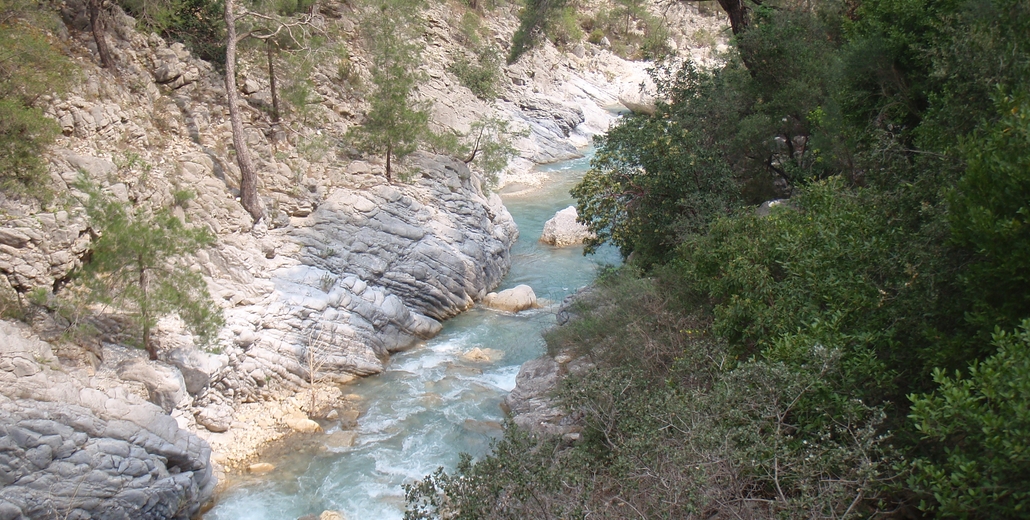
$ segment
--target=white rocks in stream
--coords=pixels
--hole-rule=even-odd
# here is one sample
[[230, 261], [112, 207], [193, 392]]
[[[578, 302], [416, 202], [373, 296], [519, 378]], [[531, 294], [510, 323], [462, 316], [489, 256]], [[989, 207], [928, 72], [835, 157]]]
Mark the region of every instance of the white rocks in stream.
[[554, 217], [545, 222], [540, 241], [546, 244], [558, 247], [564, 247], [581, 244], [587, 239], [593, 236], [587, 226], [577, 221], [578, 215], [575, 206], [570, 206], [557, 212]]
[[524, 310], [531, 309], [537, 306], [537, 299], [533, 289], [529, 286], [524, 284], [496, 293], [492, 292], [488, 294], [483, 299], [483, 305], [493, 309], [516, 313]]

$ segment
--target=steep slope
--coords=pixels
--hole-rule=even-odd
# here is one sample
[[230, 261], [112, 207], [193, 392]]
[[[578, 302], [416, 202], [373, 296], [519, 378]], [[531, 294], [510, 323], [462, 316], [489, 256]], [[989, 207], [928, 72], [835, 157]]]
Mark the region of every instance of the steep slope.
[[[304, 113], [277, 123], [267, 114], [271, 85], [261, 51], [243, 53], [240, 80], [247, 143], [255, 157], [267, 218], [255, 225], [239, 204], [239, 171], [234, 160], [223, 79], [213, 65], [194, 58], [183, 45], [138, 32], [136, 22], [115, 7], [107, 32], [116, 70], [99, 68], [84, 1], [70, 0], [61, 7], [67, 32], [55, 35], [77, 63], [71, 93], [46, 97], [47, 114], [59, 123], [62, 133], [48, 158], [58, 201], [48, 205], [1, 197], [0, 289], [18, 294], [23, 302], [35, 291], [60, 292], [89, 253], [93, 231], [85, 221], [75, 183], [82, 175], [98, 183], [117, 201], [168, 208], [189, 225], [208, 227], [218, 238], [215, 246], [198, 254], [193, 267], [203, 274], [227, 321], [212, 353], [199, 349], [174, 317], [160, 321], [156, 335], [163, 362], [156, 365], [173, 388], [166, 392], [114, 360], [145, 365], [140, 353], [119, 347], [124, 340], [117, 309], [105, 309], [93, 322], [103, 333], [94, 345], [61, 342], [58, 333], [68, 325], [55, 315], [42, 315], [36, 324], [62, 357], [61, 369], [81, 379], [95, 371], [125, 387], [107, 398], [134, 403], [140, 398], [162, 404], [145, 412], [172, 415], [167, 434], [190, 442], [193, 482], [176, 488], [187, 512], [206, 497], [212, 484], [206, 444], [185, 430], [192, 430], [211, 443], [217, 463], [233, 466], [249, 458], [265, 442], [285, 435], [295, 413], [315, 414], [343, 393], [333, 385], [381, 371], [390, 355], [438, 332], [441, 321], [470, 307], [499, 283], [510, 265], [509, 249], [519, 233], [498, 196], [485, 190], [482, 175], [460, 161], [427, 153], [413, 154], [403, 167], [416, 174], [410, 184], [386, 184], [381, 159], [358, 155], [343, 138], [367, 107], [358, 88], [338, 78], [339, 57], [317, 63], [310, 73], [314, 100]], [[419, 94], [433, 103], [434, 126], [462, 132], [481, 114], [502, 117], [530, 133], [516, 144], [522, 156], [508, 172], [509, 181], [542, 182], [527, 172], [532, 164], [572, 157], [615, 118], [605, 109], [644, 81], [644, 64], [625, 62], [592, 44], [566, 53], [548, 45], [504, 71], [500, 98], [489, 103], [473, 96], [445, 67], [463, 50], [456, 38], [456, 7], [434, 4], [427, 13], [426, 81]], [[61, 414], [62, 402], [19, 390], [33, 374], [5, 369], [0, 389], [11, 424], [30, 420], [34, 409]], [[327, 2], [320, 7], [319, 27], [353, 43], [357, 14], [347, 5]], [[511, 12], [486, 21], [495, 41], [502, 45], [515, 29]], [[356, 44], [349, 59], [356, 77], [367, 77], [370, 63]], [[314, 406], [297, 394], [313, 383], [327, 383]], [[20, 502], [8, 498], [26, 516], [49, 516]], [[61, 489], [69, 504], [78, 504], [74, 489]], [[100, 421], [113, 420], [92, 408], [94, 416]]]

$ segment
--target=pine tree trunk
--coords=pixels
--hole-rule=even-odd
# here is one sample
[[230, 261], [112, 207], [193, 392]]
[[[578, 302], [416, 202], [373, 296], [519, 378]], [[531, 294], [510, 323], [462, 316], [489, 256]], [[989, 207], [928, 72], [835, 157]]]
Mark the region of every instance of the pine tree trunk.
[[241, 204], [246, 211], [251, 215], [255, 223], [263, 217], [263, 209], [257, 194], [257, 187], [256, 176], [245, 138], [238, 99], [235, 73], [237, 36], [233, 8], [233, 0], [225, 0], [225, 9], [224, 16], [227, 30], [226, 47], [225, 82], [227, 102], [229, 108], [233, 145], [236, 152], [238, 165], [241, 172], [240, 190]]
[[386, 177], [389, 184], [392, 184], [391, 166], [392, 148], [392, 143], [389, 143], [387, 148], [386, 157]]
[[158, 360], [156, 348], [152, 343], [151, 338], [151, 319], [149, 306], [148, 281], [147, 271], [144, 266], [145, 265], [143, 255], [139, 254], [137, 260], [137, 264], [139, 271], [139, 281], [141, 293], [140, 308], [140, 319], [142, 324], [143, 334], [143, 344], [149, 355], [149, 360]]
[[270, 85], [272, 99], [273, 111], [272, 115], [273, 123], [279, 123], [281, 115], [280, 110], [280, 103], [278, 93], [277, 84], [274, 66], [274, 55], [271, 41], [266, 39], [266, 47]]
[[91, 29], [100, 59], [102, 67], [110, 70], [114, 70], [114, 65], [106, 39], [106, 29], [105, 22], [102, 10], [102, 4], [103, 0], [88, 0], [87, 5], [90, 19]]
[[[734, 35], [738, 35], [747, 29], [750, 24], [750, 13], [751, 9], [745, 4], [746, 0], [719, 0], [720, 5], [729, 17], [731, 25], [731, 30]], [[755, 2], [760, 4], [762, 2]]]

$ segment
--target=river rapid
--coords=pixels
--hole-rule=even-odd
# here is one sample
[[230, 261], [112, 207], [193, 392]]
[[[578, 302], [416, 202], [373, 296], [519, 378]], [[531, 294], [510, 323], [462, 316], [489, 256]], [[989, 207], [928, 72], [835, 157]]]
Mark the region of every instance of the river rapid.
[[[277, 470], [263, 476], [235, 476], [205, 520], [291, 520], [328, 510], [340, 511], [347, 518], [402, 519], [404, 507], [403, 484], [416, 480], [442, 466], [453, 470], [462, 451], [478, 457], [488, 452], [491, 441], [501, 436], [504, 416], [498, 405], [513, 387], [521, 364], [544, 353], [545, 347], [541, 332], [554, 325], [557, 306], [565, 297], [592, 282], [600, 265], [620, 263], [619, 254], [612, 248], [603, 248], [595, 255], [583, 257], [582, 247], [554, 248], [538, 243], [544, 222], [573, 202], [568, 193], [586, 170], [591, 153], [585, 157], [539, 168], [551, 177], [544, 186], [526, 194], [501, 195], [520, 229], [520, 237], [512, 250], [512, 269], [497, 291], [523, 284], [532, 286], [543, 308], [512, 314], [476, 307], [446, 322], [440, 335], [411, 350], [394, 355], [383, 374], [362, 379], [344, 389], [358, 398], [363, 412], [357, 422], [355, 444], [350, 447], [328, 447], [316, 438], [282, 446], [262, 459], [275, 465]], [[490, 361], [466, 355], [477, 348], [489, 355]], [[338, 427], [327, 429], [327, 439]]]

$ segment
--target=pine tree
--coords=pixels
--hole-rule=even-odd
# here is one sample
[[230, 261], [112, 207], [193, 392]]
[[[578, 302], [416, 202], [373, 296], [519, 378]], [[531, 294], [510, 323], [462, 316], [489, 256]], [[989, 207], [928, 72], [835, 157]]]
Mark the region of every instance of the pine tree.
[[421, 76], [416, 69], [421, 57], [421, 4], [416, 0], [382, 0], [364, 20], [365, 43], [372, 58], [373, 88], [370, 98], [371, 107], [362, 126], [356, 128], [351, 135], [358, 147], [369, 153], [384, 154], [386, 161], [387, 182], [392, 182], [392, 162], [409, 154], [429, 135], [429, 113], [427, 104], [413, 99]]
[[89, 196], [85, 204], [91, 227], [96, 236], [89, 258], [80, 272], [82, 283], [88, 290], [89, 298], [92, 302], [110, 305], [129, 314], [141, 333], [141, 346], [147, 350], [151, 359], [157, 359], [157, 352], [151, 336], [153, 328], [160, 317], [176, 313], [193, 333], [206, 341], [222, 324], [221, 312], [212, 302], [202, 276], [187, 265], [185, 260], [198, 250], [214, 243], [214, 236], [205, 228], [188, 228], [166, 208], [150, 211], [142, 206], [135, 206], [112, 199], [94, 184], [80, 183], [78, 188]]

